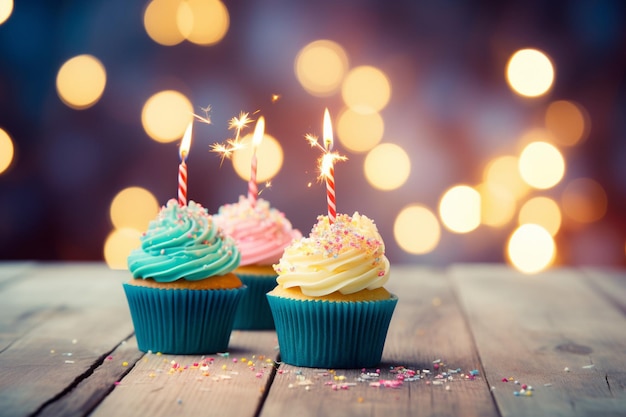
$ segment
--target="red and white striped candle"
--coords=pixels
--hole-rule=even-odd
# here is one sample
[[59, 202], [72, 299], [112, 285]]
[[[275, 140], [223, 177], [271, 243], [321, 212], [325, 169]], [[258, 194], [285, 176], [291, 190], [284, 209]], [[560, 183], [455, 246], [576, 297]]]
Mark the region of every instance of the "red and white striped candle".
[[336, 219], [336, 200], [335, 191], [334, 168], [334, 160], [331, 151], [333, 147], [333, 137], [331, 121], [328, 109], [326, 108], [324, 113], [323, 130], [323, 138], [325, 153], [322, 159], [322, 165], [321, 170], [325, 178], [326, 184], [326, 190], [328, 211], [328, 215], [330, 224], [334, 223]]
[[258, 147], [263, 139], [264, 133], [265, 121], [262, 115], [257, 121], [254, 132], [252, 142], [252, 150], [251, 169], [250, 178], [248, 184], [248, 198], [254, 208], [256, 204], [258, 194], [257, 179], [257, 157], [256, 152]]
[[183, 206], [187, 205], [187, 170], [186, 159], [188, 155], [191, 141], [192, 133], [192, 126], [193, 122], [190, 122], [184, 134], [179, 150], [179, 154], [181, 159], [181, 163], [179, 164], [178, 181], [178, 200], [179, 206]]

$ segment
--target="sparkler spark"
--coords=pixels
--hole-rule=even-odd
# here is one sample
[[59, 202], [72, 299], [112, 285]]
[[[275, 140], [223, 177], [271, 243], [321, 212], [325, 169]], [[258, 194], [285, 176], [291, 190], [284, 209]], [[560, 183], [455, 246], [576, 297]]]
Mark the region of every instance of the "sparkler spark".
[[225, 143], [214, 143], [211, 147], [210, 151], [220, 154], [221, 159], [220, 166], [222, 165], [225, 159], [230, 159], [235, 151], [242, 148], [244, 146], [240, 139], [241, 131], [247, 127], [253, 120], [249, 117], [249, 113], [241, 111], [238, 117], [234, 117], [230, 119], [228, 129], [235, 129], [236, 133], [235, 138], [226, 139]]
[[210, 117], [211, 106], [209, 104], [206, 108], [200, 107], [200, 109], [204, 112], [205, 116], [204, 117], [194, 114], [192, 115], [200, 121], [207, 124], [211, 124], [212, 123]]
[[328, 148], [326, 148], [319, 143], [318, 137], [312, 134], [305, 134], [305, 138], [311, 147], [315, 147], [321, 150], [322, 154], [318, 159], [318, 163], [317, 163], [319, 174], [317, 180], [322, 181], [329, 175], [330, 169], [336, 161], [344, 161], [348, 159], [345, 155], [341, 155], [337, 152], [330, 152]]
[[267, 180], [269, 181], [266, 181], [264, 188], [259, 191], [258, 193], [259, 197], [263, 191], [272, 187], [272, 185], [271, 180]]

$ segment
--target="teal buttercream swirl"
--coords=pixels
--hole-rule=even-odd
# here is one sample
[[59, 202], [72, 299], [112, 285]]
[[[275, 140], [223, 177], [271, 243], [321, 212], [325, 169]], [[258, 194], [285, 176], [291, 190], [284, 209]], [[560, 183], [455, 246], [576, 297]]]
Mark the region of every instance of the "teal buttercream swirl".
[[240, 254], [233, 239], [224, 235], [203, 206], [191, 200], [186, 206], [180, 206], [176, 200], [171, 199], [161, 209], [156, 219], [150, 222], [148, 229], [140, 238], [141, 247], [132, 251], [128, 258], [129, 270], [135, 278], [151, 278], [159, 282], [171, 282], [182, 278], [193, 281], [213, 276], [225, 275], [235, 269], [240, 264]]

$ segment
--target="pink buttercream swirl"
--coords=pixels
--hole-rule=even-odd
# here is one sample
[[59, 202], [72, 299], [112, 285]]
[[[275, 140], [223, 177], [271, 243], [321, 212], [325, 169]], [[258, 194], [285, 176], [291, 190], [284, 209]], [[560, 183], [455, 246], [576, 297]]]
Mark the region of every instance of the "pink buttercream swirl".
[[294, 240], [302, 237], [300, 231], [293, 228], [290, 222], [283, 213], [271, 207], [266, 200], [259, 198], [253, 207], [248, 197], [240, 196], [238, 202], [221, 206], [213, 218], [217, 225], [222, 229], [225, 234], [230, 236], [234, 239], [241, 254], [240, 266], [253, 265], [271, 265], [279, 261], [285, 248]]

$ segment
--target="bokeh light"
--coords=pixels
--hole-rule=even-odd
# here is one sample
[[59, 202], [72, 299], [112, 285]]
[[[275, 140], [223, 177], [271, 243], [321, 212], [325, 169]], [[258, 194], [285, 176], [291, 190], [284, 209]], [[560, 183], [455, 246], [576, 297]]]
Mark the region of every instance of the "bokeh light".
[[518, 219], [519, 224], [536, 224], [541, 226], [549, 232], [552, 236], [556, 235], [560, 228], [562, 218], [560, 209], [557, 203], [551, 198], [543, 196], [538, 196], [530, 199], [524, 203], [519, 212]]
[[112, 269], [128, 269], [127, 264], [127, 259], [130, 252], [140, 246], [140, 237], [142, 233], [139, 230], [127, 228], [113, 230], [106, 238], [104, 246], [104, 259], [107, 265]]
[[185, 38], [191, 42], [200, 45], [209, 46], [220, 42], [224, 37], [228, 31], [230, 24], [230, 18], [227, 7], [219, 0], [186, 0], [179, 5], [177, 16], [177, 22], [178, 28]]
[[512, 191], [505, 187], [496, 183], [483, 183], [475, 188], [480, 193], [481, 209], [481, 222], [486, 225], [492, 227], [500, 227], [505, 225], [511, 221], [515, 215], [516, 205], [516, 198]]
[[554, 145], [544, 142], [532, 142], [525, 147], [522, 151], [519, 158], [519, 168], [522, 179], [530, 186], [539, 189], [548, 189], [559, 183], [563, 177], [565, 172], [565, 161], [562, 154]]
[[187, 97], [178, 91], [172, 90], [166, 90], [155, 94], [148, 99], [144, 105], [141, 118], [144, 129], [149, 136], [158, 142], [171, 142], [181, 139], [187, 127], [193, 118], [193, 106]]
[[140, 230], [146, 230], [150, 221], [157, 215], [160, 207], [156, 198], [152, 193], [145, 189], [140, 187], [130, 187], [122, 190], [114, 197], [110, 207], [110, 216], [113, 226], [119, 229], [124, 228], [128, 228]]
[[0, 25], [4, 23], [11, 15], [13, 10], [14, 4], [13, 0], [0, 0]]
[[312, 95], [320, 97], [328, 96], [334, 94], [340, 86], [344, 78], [348, 68], [348, 56], [342, 47], [335, 42], [328, 40], [317, 40], [306, 45], [298, 54], [295, 60], [294, 68], [297, 79], [305, 90]]
[[439, 223], [433, 212], [423, 205], [417, 204], [413, 204], [403, 208], [395, 218], [393, 230], [395, 239], [400, 248], [408, 253], [421, 255], [433, 251], [437, 246], [440, 240], [441, 235], [441, 231]]
[[559, 100], [551, 103], [548, 107], [545, 114], [545, 126], [552, 134], [558, 145], [567, 146], [572, 146], [584, 141], [587, 137], [590, 131], [590, 119], [585, 109], [579, 104], [565, 100]]
[[589, 178], [580, 178], [569, 182], [562, 193], [561, 200], [564, 214], [569, 218], [580, 223], [591, 223], [599, 220], [606, 214], [608, 202], [607, 194], [602, 186], [597, 182]]
[[447, 229], [456, 233], [467, 233], [475, 229], [480, 225], [481, 219], [481, 204], [479, 192], [467, 185], [456, 185], [447, 190], [441, 198], [439, 205], [439, 214], [442, 222]]
[[184, 1], [182, 0], [153, 0], [147, 5], [144, 15], [144, 27], [149, 37], [156, 42], [162, 45], [171, 46], [181, 43], [185, 38], [179, 29], [177, 19], [179, 8]]
[[366, 114], [380, 111], [387, 105], [391, 97], [391, 86], [387, 76], [380, 69], [370, 66], [361, 66], [353, 69], [349, 72], [344, 81], [342, 87], [342, 97], [346, 105], [354, 111], [360, 113]]
[[4, 173], [12, 163], [14, 155], [14, 145], [12, 140], [8, 133], [4, 129], [0, 128], [0, 174]]
[[[265, 133], [261, 142], [256, 151], [257, 157], [257, 182], [262, 182], [267, 181], [274, 177], [280, 170], [283, 164], [283, 150], [279, 142], [271, 135]], [[238, 176], [247, 181], [249, 180], [251, 171], [252, 145], [253, 134], [251, 133], [246, 135], [241, 139], [242, 147], [234, 151], [232, 158], [233, 167]], [[248, 190], [242, 183], [242, 190]]]
[[75, 109], [85, 109], [94, 105], [101, 97], [104, 91], [106, 84], [106, 71], [103, 65], [98, 59], [91, 55], [78, 55], [68, 60], [62, 65], [57, 74], [56, 83], [57, 92], [60, 99], [68, 106]]
[[507, 65], [506, 72], [506, 77], [507, 81], [514, 92], [520, 95], [528, 97], [536, 97], [541, 96], [547, 93], [553, 85], [554, 77], [554, 69], [551, 61], [544, 53], [535, 49], [524, 49], [516, 52], [510, 59]]
[[358, 113], [348, 108], [343, 111], [338, 118], [337, 129], [338, 139], [345, 148], [353, 152], [358, 153], [367, 152], [380, 143], [383, 137], [384, 131], [384, 121], [380, 114], [376, 112], [367, 114]]
[[535, 273], [545, 269], [553, 263], [556, 253], [556, 248], [554, 240], [548, 231], [542, 227], [536, 224], [523, 224], [516, 229], [510, 237], [507, 246], [507, 255], [509, 260], [514, 267], [524, 273]]
[[517, 199], [521, 198], [529, 192], [530, 188], [520, 176], [520, 172], [518, 167], [519, 161], [517, 157], [510, 155], [505, 155], [493, 159], [488, 163], [483, 172], [483, 181], [489, 188], [498, 189], [504, 189], [510, 192]]
[[397, 145], [392, 143], [385, 143], [377, 146], [368, 153], [364, 162], [364, 173], [367, 180], [373, 187], [382, 190], [392, 190], [400, 187], [406, 182], [409, 176], [411, 168], [410, 158], [404, 149]]

